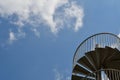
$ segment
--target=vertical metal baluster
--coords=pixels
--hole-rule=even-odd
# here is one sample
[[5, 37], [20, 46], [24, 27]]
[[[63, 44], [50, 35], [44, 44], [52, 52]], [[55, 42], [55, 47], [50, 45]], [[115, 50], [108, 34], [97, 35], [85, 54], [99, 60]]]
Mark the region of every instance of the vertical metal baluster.
[[110, 80], [113, 80], [111, 78], [111, 74], [109, 70], [109, 76]]
[[117, 80], [119, 80], [118, 77], [118, 72], [117, 70], [116, 76]]
[[100, 46], [103, 47], [102, 38], [103, 40], [103, 38], [100, 34], [100, 40], [99, 38], [100, 42]]
[[110, 36], [107, 36], [108, 46], [110, 46], [110, 45], [108, 37]]
[[104, 75], [105, 79], [106, 80], [107, 80], [107, 77], [108, 73], [106, 69], [105, 72], [107, 75]]
[[115, 80], [117, 80], [117, 71], [114, 71], [115, 75]]
[[108, 45], [106, 40], [107, 34], [105, 38], [106, 45], [104, 46], [107, 46]]
[[[93, 36], [91, 39], [92, 44], [91, 42], [91, 44], [94, 46], [93, 40]], [[91, 50], [93, 50], [92, 46], [90, 45]]]
[[118, 71], [116, 71], [116, 80], [118, 80], [117, 75]]
[[104, 48], [105, 42], [104, 41], [105, 33], [102, 37], [102, 42]]
[[117, 76], [118, 80], [120, 80], [120, 77], [119, 72], [118, 70]]
[[111, 80], [115, 80], [115, 78], [114, 71], [112, 69], [112, 75], [113, 79]]

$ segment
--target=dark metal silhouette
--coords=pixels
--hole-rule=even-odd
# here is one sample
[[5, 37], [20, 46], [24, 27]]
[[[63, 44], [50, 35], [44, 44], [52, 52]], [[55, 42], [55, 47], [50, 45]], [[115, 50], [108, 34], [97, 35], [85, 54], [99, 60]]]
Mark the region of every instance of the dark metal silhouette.
[[111, 33], [100, 33], [89, 37], [82, 42], [78, 47], [75, 53], [73, 60], [73, 67], [72, 76], [72, 80], [120, 80], [120, 50], [119, 52], [120, 48], [120, 38], [117, 36]]

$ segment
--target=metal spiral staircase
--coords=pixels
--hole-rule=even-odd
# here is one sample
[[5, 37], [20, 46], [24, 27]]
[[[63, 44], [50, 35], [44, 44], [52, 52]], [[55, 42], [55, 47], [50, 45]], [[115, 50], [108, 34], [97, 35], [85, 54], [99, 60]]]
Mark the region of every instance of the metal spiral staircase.
[[120, 50], [119, 52], [120, 48], [120, 41], [119, 37], [113, 34], [109, 33], [99, 33], [89, 37], [80, 44], [77, 49], [74, 55], [73, 62], [73, 63], [72, 80], [120, 80]]

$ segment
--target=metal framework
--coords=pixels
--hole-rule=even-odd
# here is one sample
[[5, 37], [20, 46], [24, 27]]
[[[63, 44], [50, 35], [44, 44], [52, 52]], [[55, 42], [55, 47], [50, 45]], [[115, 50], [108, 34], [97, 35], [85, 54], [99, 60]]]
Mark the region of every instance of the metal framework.
[[99, 33], [94, 35], [93, 35], [84, 40], [78, 47], [74, 55], [73, 60], [73, 67], [72, 76], [72, 80], [120, 80], [120, 38], [118, 36], [111, 33]]
[[104, 48], [106, 46], [108, 46], [114, 48], [118, 48], [116, 49], [120, 50], [120, 39], [117, 35], [110, 33], [99, 33], [94, 35], [93, 35], [84, 40], [78, 47], [75, 52], [73, 59], [73, 68], [80, 57], [81, 58], [86, 52], [88, 52], [94, 50], [96, 46], [97, 47], [98, 46]]
[[[97, 77], [97, 80], [120, 80], [120, 70], [112, 69], [100, 69], [102, 70], [95, 71], [95, 72], [88, 75], [84, 78], [81, 80], [96, 80]], [[101, 76], [97, 75], [94, 74], [101, 74]], [[98, 78], [98, 76], [99, 76], [99, 77]]]

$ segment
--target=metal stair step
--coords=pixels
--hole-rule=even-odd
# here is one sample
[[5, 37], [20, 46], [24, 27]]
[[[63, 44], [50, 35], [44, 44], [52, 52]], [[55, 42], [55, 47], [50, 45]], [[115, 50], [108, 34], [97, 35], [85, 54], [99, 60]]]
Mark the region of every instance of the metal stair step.
[[78, 65], [75, 65], [74, 70], [73, 68], [73, 73], [79, 74], [86, 75], [90, 74], [90, 72], [84, 68]]
[[95, 69], [96, 71], [98, 69], [96, 61], [97, 60], [96, 56], [96, 52], [95, 51], [91, 51], [86, 53], [85, 54], [86, 57], [90, 63]]
[[77, 62], [86, 68], [93, 72], [95, 71], [95, 70], [91, 64], [85, 56], [82, 56], [84, 57], [80, 58]]

